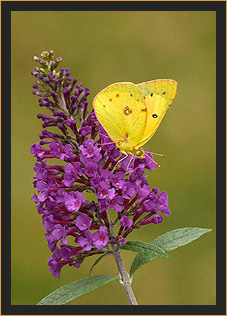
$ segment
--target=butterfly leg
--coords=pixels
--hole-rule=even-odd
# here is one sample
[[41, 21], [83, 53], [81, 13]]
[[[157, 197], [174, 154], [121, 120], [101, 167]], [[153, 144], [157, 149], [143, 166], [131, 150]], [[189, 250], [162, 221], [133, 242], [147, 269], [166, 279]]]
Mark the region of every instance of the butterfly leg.
[[105, 137], [110, 138], [108, 135], [105, 135], [99, 132], [99, 135], [101, 135]]
[[99, 143], [99, 145], [105, 145], [114, 144], [116, 142], [111, 142], [107, 143]]
[[132, 157], [129, 162], [127, 167], [126, 172], [127, 172], [131, 163], [133, 159], [134, 157], [135, 159], [135, 155], [132, 155]]
[[116, 170], [117, 164], [118, 166], [120, 162], [121, 162], [129, 156], [125, 151], [124, 153], [126, 156], [118, 160], [114, 167], [112, 171], [114, 172], [115, 168]]

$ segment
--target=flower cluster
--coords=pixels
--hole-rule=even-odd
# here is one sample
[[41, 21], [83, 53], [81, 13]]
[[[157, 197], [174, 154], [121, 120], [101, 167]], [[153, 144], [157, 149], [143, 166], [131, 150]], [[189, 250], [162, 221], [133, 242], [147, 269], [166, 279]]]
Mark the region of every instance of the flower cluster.
[[[118, 246], [125, 244], [126, 237], [136, 228], [150, 223], [157, 224], [163, 222], [163, 214], [168, 217], [169, 213], [167, 192], [160, 192], [156, 187], [151, 190], [146, 180], [145, 169], [151, 170], [157, 167], [152, 159], [152, 155], [148, 153], [144, 159], [121, 155], [121, 154], [97, 120], [93, 111], [89, 115], [87, 98], [89, 94], [89, 88], [82, 88], [82, 84], [70, 76], [70, 68], [61, 68], [57, 72], [57, 67], [62, 59], [61, 57], [55, 58], [53, 50], [42, 52], [41, 58], [33, 57], [39, 64], [31, 73], [36, 79], [33, 94], [39, 96], [39, 105], [50, 110], [51, 115], [38, 114], [38, 118], [42, 120], [44, 129], [39, 136], [40, 140], [31, 146], [31, 152], [37, 160], [34, 169], [36, 173], [34, 185], [38, 193], [31, 197], [37, 205], [38, 213], [42, 214], [43, 225], [46, 230], [46, 236], [48, 247], [54, 254], [47, 261], [53, 276], [59, 278], [62, 267], [68, 264], [78, 268], [86, 257], [111, 251], [113, 243]], [[88, 200], [85, 192], [90, 192], [94, 200]], [[59, 164], [50, 163], [52, 158], [58, 159]], [[56, 128], [54, 132], [46, 129], [50, 127]]]

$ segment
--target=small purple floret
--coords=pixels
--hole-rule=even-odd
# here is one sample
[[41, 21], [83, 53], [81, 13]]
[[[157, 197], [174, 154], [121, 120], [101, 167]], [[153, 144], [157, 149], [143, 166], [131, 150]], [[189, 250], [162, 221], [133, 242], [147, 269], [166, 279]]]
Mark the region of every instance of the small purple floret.
[[109, 240], [107, 229], [107, 227], [105, 226], [101, 226], [98, 232], [94, 232], [92, 236], [92, 240], [95, 247], [100, 250], [103, 249], [104, 246], [106, 246]]
[[133, 224], [133, 220], [128, 217], [124, 215], [120, 218], [122, 219], [120, 221], [121, 226], [126, 227], [131, 227]]
[[92, 224], [92, 219], [89, 218], [87, 214], [81, 214], [76, 218], [76, 222], [75, 223], [78, 228], [82, 231], [83, 231], [90, 228], [91, 222]]

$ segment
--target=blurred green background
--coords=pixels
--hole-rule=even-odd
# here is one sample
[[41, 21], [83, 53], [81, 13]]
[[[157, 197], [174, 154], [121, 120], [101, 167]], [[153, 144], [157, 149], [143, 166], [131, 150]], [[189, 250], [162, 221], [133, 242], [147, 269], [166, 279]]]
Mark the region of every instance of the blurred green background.
[[[47, 265], [47, 258], [52, 254], [48, 249], [41, 221], [31, 197], [35, 191], [32, 184], [34, 174], [33, 167], [35, 160], [30, 153], [30, 145], [39, 140], [38, 136], [42, 129], [40, 120], [35, 117], [41, 110], [38, 105], [38, 98], [32, 95], [34, 79], [30, 73], [36, 65], [32, 58], [45, 50], [54, 49], [55, 55], [63, 57], [62, 67], [70, 67], [72, 76], [76, 77], [91, 90], [90, 105], [94, 95], [109, 84], [120, 81], [130, 81], [136, 83], [159, 78], [171, 78], [179, 82], [178, 93], [173, 106], [159, 129], [147, 146], [151, 151], [167, 154], [168, 158], [156, 157], [162, 168], [149, 172], [148, 178], [150, 185], [167, 191], [169, 196], [169, 206], [173, 214], [160, 225], [148, 225], [130, 235], [128, 240], [141, 240], [149, 242], [159, 235], [176, 228], [185, 227], [213, 228], [212, 232], [191, 244], [170, 253], [171, 259], [157, 259], [138, 270], [134, 277], [133, 288], [140, 304], [180, 305], [191, 304], [216, 304], [216, 295], [215, 202], [215, 148], [216, 108], [215, 97], [216, 76], [215, 61], [216, 56], [215, 47], [215, 12], [12, 12], [12, 18], [12, 304], [35, 304], [42, 298], [58, 287], [72, 281], [86, 276], [94, 258], [87, 258], [79, 270], [69, 266], [63, 269], [60, 280], [54, 279]], [[70, 303], [90, 305], [119, 304], [128, 304], [123, 288], [115, 281]], [[95, 267], [94, 274], [110, 274], [117, 273], [114, 259], [108, 256]], [[128, 271], [135, 254], [125, 251], [123, 255]]]

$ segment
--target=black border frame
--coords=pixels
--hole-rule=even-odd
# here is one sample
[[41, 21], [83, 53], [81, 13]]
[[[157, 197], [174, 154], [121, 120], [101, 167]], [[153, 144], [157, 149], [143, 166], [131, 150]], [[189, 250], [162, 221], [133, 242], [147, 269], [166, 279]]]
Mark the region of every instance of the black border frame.
[[[226, 315], [226, 218], [225, 207], [226, 185], [226, 153], [225, 149], [226, 139], [226, 29], [226, 1], [118, 1], [47, 1], [43, 2], [35, 1], [2, 1], [1, 6], [2, 46], [2, 68], [1, 129], [2, 141], [1, 145], [2, 159], [2, 187], [1, 191], [2, 201], [2, 210], [1, 237], [2, 242], [1, 251], [2, 265], [1, 272], [2, 276], [1, 293], [1, 315], [75, 315], [75, 311], [80, 315], [135, 315], [135, 314], [146, 315]], [[11, 254], [9, 245], [11, 245], [11, 197], [11, 112], [10, 103], [11, 105], [11, 11], [44, 11], [166, 11], [216, 11], [216, 41], [217, 53], [216, 57], [217, 75], [216, 91], [217, 95], [217, 106], [216, 110], [217, 114], [217, 134], [216, 139], [217, 143], [217, 163], [216, 167], [217, 175], [217, 186], [216, 190], [217, 196], [216, 208], [217, 226], [217, 268], [216, 272], [217, 276], [217, 301], [216, 305], [141, 305], [137, 306], [119, 305], [97, 305], [93, 306], [83, 305], [65, 305], [61, 306], [11, 305]], [[221, 214], [221, 221], [217, 219], [218, 214]]]

